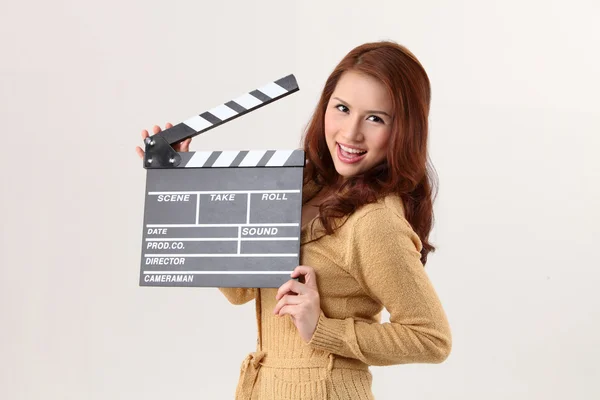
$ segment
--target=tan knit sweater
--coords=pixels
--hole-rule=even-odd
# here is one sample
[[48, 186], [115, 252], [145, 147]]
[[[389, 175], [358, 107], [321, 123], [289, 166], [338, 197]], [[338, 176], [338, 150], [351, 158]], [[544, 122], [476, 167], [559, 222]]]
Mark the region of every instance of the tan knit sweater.
[[[277, 289], [219, 288], [231, 303], [241, 305], [255, 298], [258, 329], [257, 349], [243, 361], [235, 399], [287, 400], [358, 399], [374, 399], [371, 390], [372, 377], [368, 365], [376, 366], [409, 363], [440, 363], [448, 357], [451, 347], [451, 333], [444, 310], [420, 260], [421, 242], [405, 218], [401, 200], [396, 196], [388, 196], [378, 202], [364, 206], [348, 217], [343, 225], [333, 235], [325, 236], [317, 232], [321, 226], [315, 218], [314, 230], [309, 230], [310, 223], [301, 229], [301, 264], [313, 267], [316, 273], [322, 311], [314, 335], [308, 344], [302, 340], [288, 315], [279, 318], [273, 314]], [[380, 316], [383, 306], [390, 314], [390, 323], [381, 323]], [[307, 243], [311, 239], [320, 236], [319, 240]]]

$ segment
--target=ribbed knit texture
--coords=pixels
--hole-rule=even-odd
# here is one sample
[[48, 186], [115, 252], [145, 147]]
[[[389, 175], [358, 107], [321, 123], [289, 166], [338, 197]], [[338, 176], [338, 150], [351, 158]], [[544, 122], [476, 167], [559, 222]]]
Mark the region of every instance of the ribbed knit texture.
[[[364, 206], [348, 217], [344, 224], [332, 235], [323, 236], [319, 232], [320, 225], [316, 218], [313, 230], [303, 226], [301, 237], [301, 264], [313, 267], [316, 272], [322, 310], [314, 335], [308, 344], [302, 340], [289, 316], [278, 317], [273, 315], [277, 289], [219, 288], [232, 304], [243, 304], [255, 298], [259, 339], [256, 351], [242, 365], [236, 399], [282, 400], [373, 399], [371, 391], [372, 377], [368, 365], [388, 365], [408, 363], [439, 363], [446, 359], [451, 350], [451, 335], [447, 318], [436, 293], [420, 261], [421, 242], [404, 217], [401, 199], [396, 196], [389, 196], [378, 202]], [[390, 322], [381, 324], [380, 315], [384, 306], [390, 314]], [[317, 241], [308, 243], [309, 239], [320, 237]]]

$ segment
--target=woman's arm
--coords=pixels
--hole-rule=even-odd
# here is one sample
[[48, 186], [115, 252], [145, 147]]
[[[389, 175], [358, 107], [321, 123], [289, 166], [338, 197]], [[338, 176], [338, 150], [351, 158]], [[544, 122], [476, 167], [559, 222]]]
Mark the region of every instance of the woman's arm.
[[387, 365], [409, 363], [440, 363], [447, 358], [451, 350], [451, 332], [444, 310], [420, 260], [420, 241], [406, 220], [385, 207], [371, 210], [356, 221], [348, 249], [348, 265], [349, 271], [370, 297], [381, 303], [390, 312], [390, 322], [381, 324], [355, 320], [351, 318], [343, 319], [328, 318], [322, 311], [315, 331], [309, 344], [316, 348], [346, 357], [359, 359], [370, 365]]
[[229, 302], [235, 305], [241, 305], [246, 303], [255, 298], [255, 293], [256, 289], [252, 288], [217, 288], [225, 295]]

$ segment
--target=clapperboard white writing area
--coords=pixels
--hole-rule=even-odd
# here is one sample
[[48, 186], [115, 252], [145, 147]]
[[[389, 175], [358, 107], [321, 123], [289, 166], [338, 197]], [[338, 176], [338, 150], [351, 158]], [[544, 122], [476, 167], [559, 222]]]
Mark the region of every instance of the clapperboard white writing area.
[[278, 287], [290, 278], [290, 274], [299, 263], [302, 182], [305, 157], [304, 150], [267, 150], [176, 152], [171, 145], [199, 134], [286, 96], [299, 90], [295, 77], [289, 75], [163, 131], [146, 139], [145, 146], [144, 166], [147, 170], [140, 279], [140, 286], [253, 287]]

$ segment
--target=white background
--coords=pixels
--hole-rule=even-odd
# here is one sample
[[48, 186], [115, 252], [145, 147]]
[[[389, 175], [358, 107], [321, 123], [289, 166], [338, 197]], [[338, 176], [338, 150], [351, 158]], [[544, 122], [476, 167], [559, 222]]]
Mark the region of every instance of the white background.
[[243, 358], [254, 349], [256, 336], [253, 303], [234, 307], [214, 288], [142, 288], [138, 286], [145, 175], [133, 147], [141, 143], [139, 132], [156, 124], [177, 123], [264, 84], [293, 72], [299, 80], [300, 92], [193, 139], [192, 150], [223, 150], [296, 148], [328, 74], [350, 49], [365, 42], [389, 38], [409, 47], [425, 66], [432, 82], [431, 157], [441, 179], [433, 241], [438, 247], [426, 267], [450, 319], [455, 345], [445, 364], [374, 367], [374, 391], [377, 399], [600, 399], [600, 318], [598, 242], [599, 235], [600, 65], [600, 4], [595, 0], [551, 1], [236, 1], [37, 1], [0, 1], [1, 240], [0, 269], [0, 399], [231, 399]]

